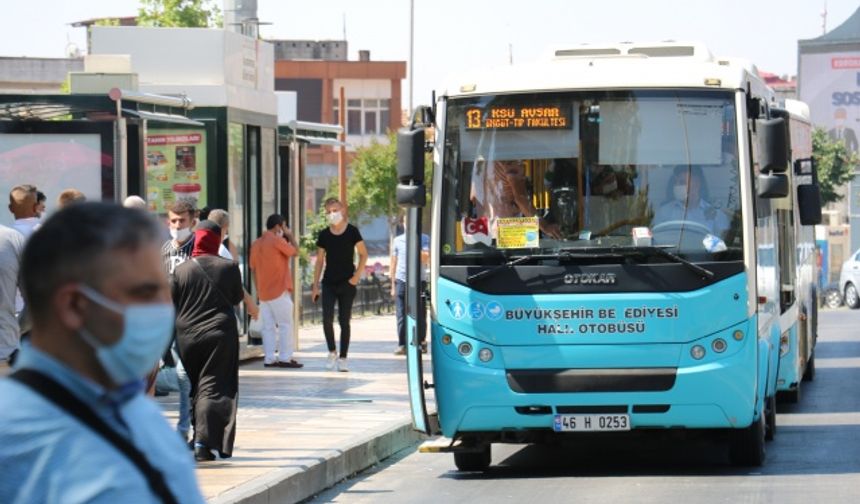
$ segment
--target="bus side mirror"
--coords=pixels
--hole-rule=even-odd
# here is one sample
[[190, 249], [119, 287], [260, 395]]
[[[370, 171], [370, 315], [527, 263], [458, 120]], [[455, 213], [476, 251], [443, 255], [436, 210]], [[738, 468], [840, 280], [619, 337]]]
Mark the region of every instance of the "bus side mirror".
[[414, 129], [403, 128], [398, 131], [397, 138], [397, 166], [398, 182], [402, 184], [407, 184], [411, 182], [415, 184], [422, 184], [424, 177], [425, 130], [422, 126]]
[[424, 183], [425, 128], [417, 127], [413, 129], [402, 128], [397, 133], [397, 167], [398, 185], [396, 189], [396, 199], [398, 205], [406, 208], [423, 207], [426, 203], [426, 192]]
[[784, 174], [762, 174], [758, 176], [758, 195], [760, 198], [767, 199], [781, 198], [787, 196], [789, 193], [789, 183], [788, 176]]
[[761, 173], [783, 173], [787, 170], [788, 164], [788, 149], [786, 124], [784, 118], [777, 118], [766, 120], [756, 120], [758, 143], [758, 149], [760, 168]]
[[820, 191], [818, 184], [805, 184], [797, 187], [798, 205], [798, 211], [801, 225], [817, 225], [822, 223], [822, 215]]

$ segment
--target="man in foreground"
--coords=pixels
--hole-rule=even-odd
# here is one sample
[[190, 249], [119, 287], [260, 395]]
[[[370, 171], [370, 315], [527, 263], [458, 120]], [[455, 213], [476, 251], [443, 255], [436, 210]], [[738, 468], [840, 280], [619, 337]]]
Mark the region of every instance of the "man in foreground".
[[30, 237], [21, 262], [23, 294], [32, 314], [33, 331], [29, 343], [22, 348], [15, 373], [0, 382], [0, 502], [202, 502], [189, 451], [166, 423], [159, 407], [143, 394], [143, 378], [157, 362], [172, 334], [174, 313], [161, 260], [158, 226], [143, 212], [103, 203], [80, 203], [59, 211]]

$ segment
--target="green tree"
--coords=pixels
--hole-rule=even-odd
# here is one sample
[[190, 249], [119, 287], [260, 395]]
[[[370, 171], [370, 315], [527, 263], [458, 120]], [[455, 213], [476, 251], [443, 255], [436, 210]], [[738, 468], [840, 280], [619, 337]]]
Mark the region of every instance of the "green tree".
[[218, 6], [218, 2], [214, 0], [141, 0], [138, 15], [138, 25], [143, 26], [168, 27], [221, 27], [223, 23], [221, 12]]
[[[390, 243], [395, 236], [399, 217], [402, 212], [396, 202], [397, 173], [396, 132], [389, 132], [387, 144], [374, 139], [369, 146], [359, 148], [351, 165], [351, 172], [347, 187], [347, 195], [349, 214], [357, 223], [366, 222], [371, 219], [384, 216], [387, 220]], [[429, 154], [425, 159], [425, 184], [429, 191], [423, 219], [427, 223], [426, 215], [429, 215], [430, 187], [432, 180], [432, 158]], [[338, 195], [338, 185], [336, 179], [329, 192], [333, 195]]]
[[823, 205], [841, 200], [844, 195], [839, 195], [838, 190], [853, 178], [853, 173], [858, 165], [858, 158], [856, 153], [849, 153], [843, 141], [832, 140], [824, 129], [815, 128], [813, 132], [813, 156], [816, 162], [818, 179], [820, 186], [821, 199]]

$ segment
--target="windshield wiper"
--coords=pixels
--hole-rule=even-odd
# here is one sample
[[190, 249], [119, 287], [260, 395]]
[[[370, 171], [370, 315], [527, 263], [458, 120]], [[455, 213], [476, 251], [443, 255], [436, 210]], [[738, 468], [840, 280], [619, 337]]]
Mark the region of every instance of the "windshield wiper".
[[557, 260], [573, 257], [573, 255], [569, 253], [562, 254], [530, 254], [521, 256], [507, 261], [492, 268], [480, 271], [467, 277], [467, 284], [473, 284], [482, 279], [493, 275], [505, 269], [511, 268], [517, 265], [534, 260], [546, 259]]
[[713, 272], [695, 263], [677, 255], [661, 247], [653, 246], [610, 246], [608, 247], [577, 247], [561, 249], [552, 254], [533, 254], [525, 255], [509, 260], [504, 263], [468, 276], [466, 280], [470, 285], [484, 278], [494, 275], [503, 270], [534, 260], [567, 260], [579, 258], [600, 256], [601, 257], [618, 257], [636, 254], [656, 255], [684, 265], [692, 271], [708, 279], [715, 277]]
[[629, 255], [641, 253], [660, 256], [675, 262], [682, 264], [692, 271], [706, 278], [710, 279], [714, 277], [714, 273], [711, 271], [670, 251], [663, 247], [655, 246], [611, 246], [607, 247], [588, 247], [565, 249], [561, 249], [560, 252], [577, 252], [611, 256], [614, 255]]

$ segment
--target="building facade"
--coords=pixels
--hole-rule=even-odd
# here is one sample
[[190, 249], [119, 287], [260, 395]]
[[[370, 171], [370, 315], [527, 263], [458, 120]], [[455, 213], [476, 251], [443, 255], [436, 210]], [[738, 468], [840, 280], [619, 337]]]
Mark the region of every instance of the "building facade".
[[[338, 124], [341, 107], [340, 90], [344, 90], [345, 104], [346, 162], [348, 167], [354, 156], [357, 148], [376, 142], [388, 142], [388, 132], [400, 128], [402, 107], [401, 86], [406, 74], [406, 61], [371, 61], [369, 51], [359, 51], [359, 60], [351, 61], [346, 59], [348, 45], [346, 41], [312, 41], [272, 40], [275, 50], [275, 90], [280, 91], [295, 91], [298, 97], [297, 116], [299, 121]], [[313, 215], [317, 210], [333, 179], [337, 179], [338, 157], [337, 148], [332, 146], [312, 146], [307, 149], [307, 164], [304, 205], [306, 215]], [[384, 221], [365, 223], [362, 230], [368, 245], [387, 243], [387, 230]]]

